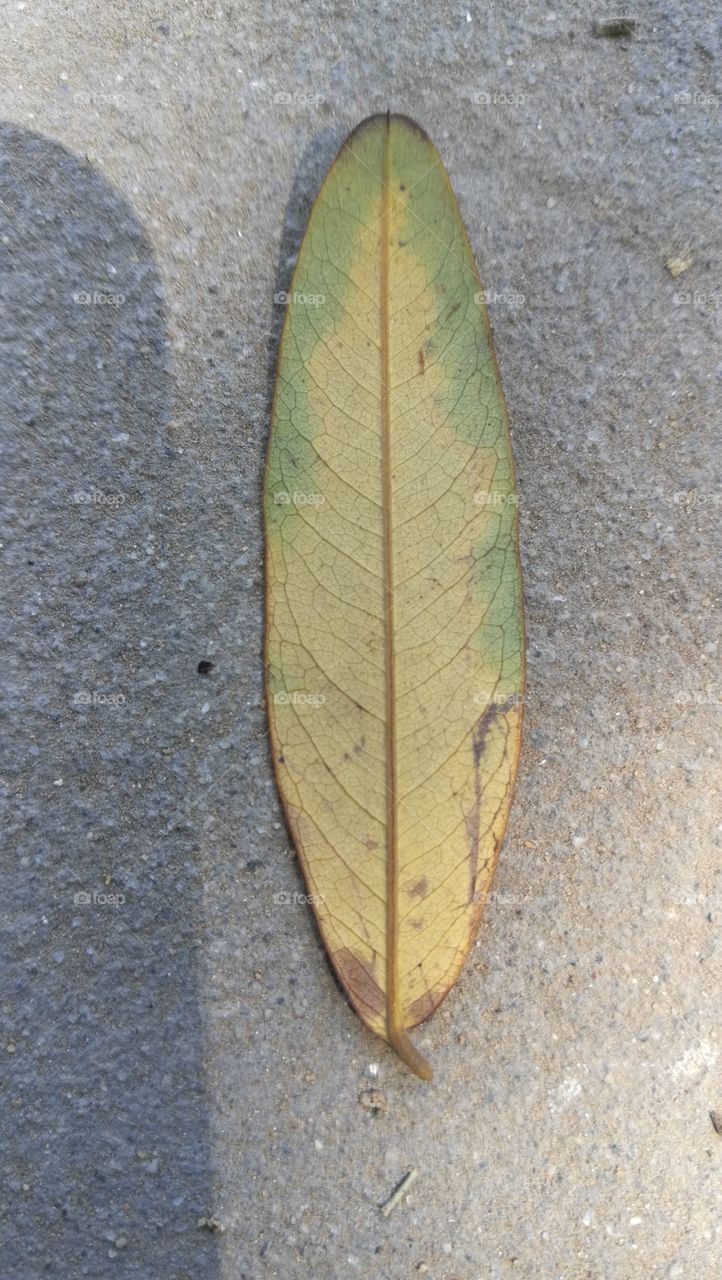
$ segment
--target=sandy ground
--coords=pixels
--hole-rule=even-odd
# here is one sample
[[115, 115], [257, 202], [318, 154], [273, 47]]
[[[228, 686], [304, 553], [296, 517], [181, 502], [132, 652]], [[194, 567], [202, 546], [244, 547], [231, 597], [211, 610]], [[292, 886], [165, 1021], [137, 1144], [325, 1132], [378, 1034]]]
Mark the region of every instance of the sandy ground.
[[[2, 182], [5, 634], [4, 823], [3, 1230], [0, 1273], [9, 1280], [138, 1277], [147, 1280], [328, 1280], [429, 1276], [431, 1280], [702, 1280], [720, 1274], [722, 1141], [708, 1113], [722, 1110], [720, 1015], [719, 620], [720, 93], [716, 9], [712, 2], [638, 5], [636, 34], [620, 41], [593, 36], [594, 10], [580, 3], [488, 5], [308, 3], [291, 12], [280, 5], [32, 0], [3, 7]], [[260, 481], [282, 290], [318, 183], [347, 130], [386, 105], [414, 116], [435, 138], [455, 186], [487, 288], [518, 464], [529, 647], [528, 724], [515, 806], [486, 920], [460, 984], [416, 1039], [437, 1070], [425, 1087], [361, 1026], [335, 985], [307, 910], [272, 779], [262, 706]], [[409, 1168], [419, 1178], [387, 1219], [378, 1207]], [[382, 1091], [388, 1109], [373, 1115], [358, 1100], [368, 1085]]]

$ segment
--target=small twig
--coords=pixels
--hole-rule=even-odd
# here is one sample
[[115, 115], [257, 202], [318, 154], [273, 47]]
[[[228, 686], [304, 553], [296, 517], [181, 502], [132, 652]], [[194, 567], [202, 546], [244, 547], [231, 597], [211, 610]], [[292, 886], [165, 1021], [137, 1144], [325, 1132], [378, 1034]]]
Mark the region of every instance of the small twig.
[[603, 20], [597, 20], [594, 24], [594, 35], [598, 37], [616, 38], [632, 35], [636, 28], [636, 20], [632, 18], [619, 17]]
[[387, 1200], [381, 1207], [382, 1214], [387, 1217], [408, 1189], [418, 1176], [418, 1169], [412, 1168], [404, 1177]]

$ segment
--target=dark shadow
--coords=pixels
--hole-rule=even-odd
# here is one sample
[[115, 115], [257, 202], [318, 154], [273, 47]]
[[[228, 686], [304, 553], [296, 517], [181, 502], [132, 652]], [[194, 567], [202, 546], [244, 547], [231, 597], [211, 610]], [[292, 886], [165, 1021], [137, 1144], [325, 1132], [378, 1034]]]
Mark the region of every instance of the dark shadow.
[[4, 1161], [0, 1276], [19, 1279], [134, 1276], [157, 1280], [211, 1280], [218, 1275], [217, 1238], [197, 1223], [213, 1211], [212, 1161], [203, 1074], [199, 931], [202, 899], [195, 836], [184, 799], [193, 762], [192, 717], [199, 679], [191, 602], [182, 599], [188, 549], [195, 537], [187, 499], [199, 483], [169, 434], [170, 389], [162, 292], [153, 255], [130, 205], [89, 165], [48, 138], [8, 125], [0, 133], [3, 290], [1, 409], [2, 415], [6, 605], [3, 661], [10, 702], [3, 733], [3, 779], [9, 795], [1, 899], [7, 952], [3, 961]]

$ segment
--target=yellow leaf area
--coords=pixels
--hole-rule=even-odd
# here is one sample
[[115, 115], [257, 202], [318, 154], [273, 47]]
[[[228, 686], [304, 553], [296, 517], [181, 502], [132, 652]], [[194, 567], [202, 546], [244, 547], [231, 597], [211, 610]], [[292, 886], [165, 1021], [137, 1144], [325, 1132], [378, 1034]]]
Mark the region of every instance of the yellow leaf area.
[[478, 277], [454, 196], [438, 154], [426, 135], [405, 116], [375, 116], [361, 124], [344, 143], [314, 204], [292, 282], [280, 350], [266, 478], [267, 588], [266, 664], [272, 747], [279, 786], [324, 943], [344, 989], [364, 1023], [389, 1042], [416, 1073], [428, 1079], [432, 1072], [405, 1032], [430, 1015], [457, 979], [476, 933], [508, 815], [520, 744], [524, 666], [524, 646], [514, 475], [506, 413]]

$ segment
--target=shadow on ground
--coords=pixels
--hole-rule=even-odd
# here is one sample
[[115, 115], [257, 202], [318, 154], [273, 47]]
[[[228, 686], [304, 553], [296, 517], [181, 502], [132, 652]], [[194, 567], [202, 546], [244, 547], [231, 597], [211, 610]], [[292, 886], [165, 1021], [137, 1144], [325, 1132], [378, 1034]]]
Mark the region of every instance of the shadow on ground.
[[2, 335], [6, 366], [2, 386], [7, 590], [5, 658], [11, 705], [4, 732], [4, 778], [9, 804], [3, 886], [5, 1059], [10, 1068], [5, 1090], [4, 1239], [0, 1272], [17, 1280], [114, 1274], [168, 1280], [218, 1276], [216, 1238], [197, 1221], [212, 1211], [212, 1170], [203, 1071], [199, 980], [201, 892], [193, 827], [186, 814], [186, 785], [193, 739], [187, 728], [200, 677], [188, 606], [181, 605], [186, 551], [194, 536], [186, 501], [198, 482], [168, 436], [170, 390], [162, 293], [153, 257], [131, 208], [90, 165], [46, 137], [7, 126], [1, 136], [6, 309]]

